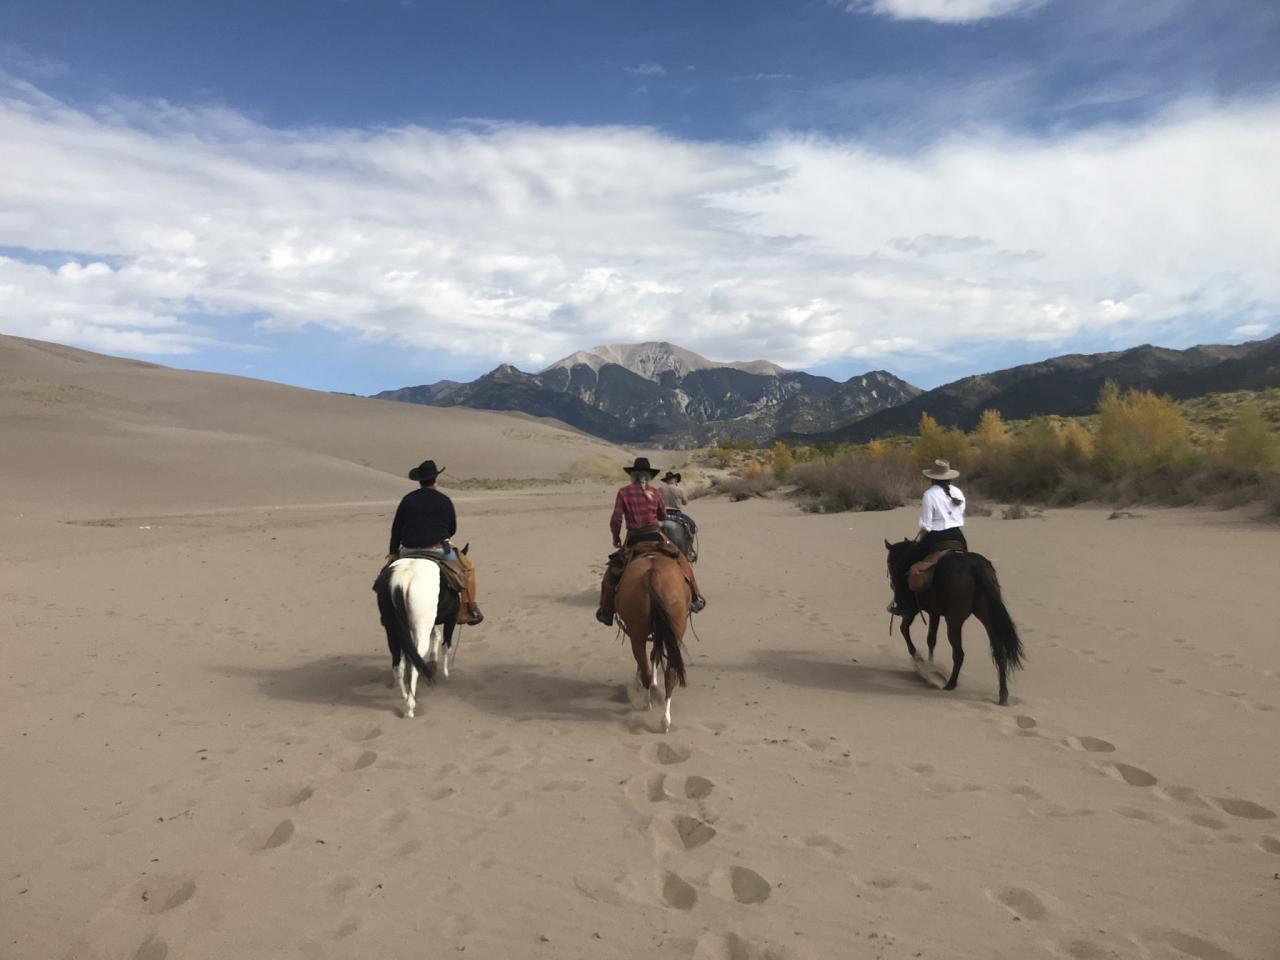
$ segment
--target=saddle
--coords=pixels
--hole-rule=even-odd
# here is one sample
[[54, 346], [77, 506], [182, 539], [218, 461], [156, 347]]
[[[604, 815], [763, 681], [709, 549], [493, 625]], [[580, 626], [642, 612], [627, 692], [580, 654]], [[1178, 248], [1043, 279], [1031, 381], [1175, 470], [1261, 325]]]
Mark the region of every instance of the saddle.
[[[445, 587], [455, 593], [461, 595], [465, 593], [467, 588], [467, 574], [465, 569], [458, 561], [446, 559], [438, 550], [428, 549], [421, 550], [404, 550], [397, 559], [424, 559], [434, 561], [440, 569]], [[380, 573], [373, 588], [377, 590], [378, 582], [387, 575], [390, 563]]]
[[928, 589], [931, 585], [936, 565], [947, 555], [954, 552], [965, 552], [963, 545], [958, 542], [949, 541], [939, 544], [938, 548], [924, 559], [912, 565], [908, 570], [907, 581], [909, 589], [913, 592], [918, 593]]

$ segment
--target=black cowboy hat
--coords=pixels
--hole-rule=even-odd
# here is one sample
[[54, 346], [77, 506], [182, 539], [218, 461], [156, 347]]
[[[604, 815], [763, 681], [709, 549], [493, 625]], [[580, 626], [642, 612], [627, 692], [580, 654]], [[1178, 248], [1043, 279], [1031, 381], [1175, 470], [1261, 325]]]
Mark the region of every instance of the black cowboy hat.
[[433, 460], [425, 460], [417, 467], [411, 469], [408, 475], [408, 479], [415, 481], [434, 480], [438, 475], [445, 471], [443, 467], [438, 468]]
[[662, 479], [664, 483], [674, 481], [678, 483], [681, 482], [682, 478], [681, 474], [670, 471], [668, 471]]
[[623, 469], [628, 474], [643, 472], [648, 473], [651, 478], [657, 475], [661, 470], [652, 468], [648, 459], [644, 457], [637, 457], [633, 465]]

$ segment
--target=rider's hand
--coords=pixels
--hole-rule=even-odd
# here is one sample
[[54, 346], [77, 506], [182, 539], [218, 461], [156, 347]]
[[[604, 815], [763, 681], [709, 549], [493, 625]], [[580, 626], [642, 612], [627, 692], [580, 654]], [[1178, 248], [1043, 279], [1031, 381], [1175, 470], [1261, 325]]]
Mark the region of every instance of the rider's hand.
[[620, 540], [616, 539], [613, 542], [613, 547], [616, 549], [620, 549], [622, 545]]

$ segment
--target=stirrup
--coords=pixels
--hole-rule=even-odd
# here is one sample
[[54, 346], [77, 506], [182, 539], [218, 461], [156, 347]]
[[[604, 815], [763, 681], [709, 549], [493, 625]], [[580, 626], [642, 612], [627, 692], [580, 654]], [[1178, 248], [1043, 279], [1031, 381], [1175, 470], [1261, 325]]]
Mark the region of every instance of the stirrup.
[[614, 616], [615, 615], [607, 613], [602, 609], [598, 609], [595, 614], [597, 621], [603, 625], [608, 626], [613, 626]]
[[463, 621], [465, 625], [477, 625], [483, 622], [484, 616], [477, 604], [473, 602], [469, 604], [468, 620]]

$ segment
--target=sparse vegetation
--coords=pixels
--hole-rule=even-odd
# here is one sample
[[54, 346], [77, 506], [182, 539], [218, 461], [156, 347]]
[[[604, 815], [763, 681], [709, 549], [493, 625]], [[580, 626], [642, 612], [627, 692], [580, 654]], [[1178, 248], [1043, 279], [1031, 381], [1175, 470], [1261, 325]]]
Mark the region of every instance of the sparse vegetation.
[[1265, 499], [1272, 514], [1280, 515], [1280, 390], [1220, 395], [1179, 403], [1143, 390], [1122, 390], [1108, 383], [1099, 395], [1097, 414], [1081, 418], [1039, 417], [1023, 422], [1006, 422], [997, 411], [987, 410], [971, 434], [942, 426], [927, 413], [921, 417], [918, 436], [886, 438], [861, 445], [791, 448], [780, 442], [764, 450], [733, 442], [711, 449], [710, 462], [738, 468], [735, 476], [719, 479], [712, 490], [741, 499], [770, 492], [786, 484], [803, 498], [805, 509], [821, 512], [888, 509], [914, 499], [919, 487], [919, 469], [943, 458], [965, 473], [971, 515], [983, 515], [974, 495], [1016, 505], [1004, 514], [1014, 519], [1029, 515], [1027, 505], [1067, 505], [1088, 501], [1127, 504], [1142, 502], [1178, 504], [1207, 503], [1226, 508]]

